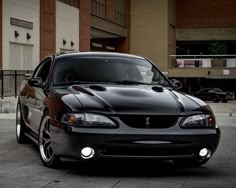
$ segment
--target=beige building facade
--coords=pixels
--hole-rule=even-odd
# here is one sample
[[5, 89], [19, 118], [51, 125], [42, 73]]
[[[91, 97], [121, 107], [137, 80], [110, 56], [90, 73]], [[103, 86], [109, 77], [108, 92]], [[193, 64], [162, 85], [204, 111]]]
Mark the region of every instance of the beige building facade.
[[[234, 9], [236, 6], [236, 0], [206, 0], [202, 1], [196, 0], [96, 0], [6, 0], [0, 0], [0, 67], [3, 69], [33, 69], [43, 58], [49, 54], [62, 51], [104, 51], [130, 53], [146, 57], [158, 66], [162, 72], [165, 72], [168, 77], [180, 79], [184, 84], [184, 91], [190, 92], [204, 87], [222, 84], [231, 90], [231, 86], [236, 76], [236, 12]], [[229, 56], [214, 58], [207, 55], [212, 55], [210, 49], [212, 44], [216, 45], [218, 44], [223, 45], [224, 54], [218, 54], [214, 53], [214, 55], [229, 55]], [[213, 66], [213, 59], [225, 58], [221, 63], [222, 65]]]
[[175, 14], [175, 0], [149, 0], [148, 3], [141, 0], [131, 0], [130, 20], [131, 24], [130, 31], [130, 53], [139, 55], [144, 56], [148, 58], [158, 65], [158, 66], [162, 71], [167, 72], [168, 70], [168, 58], [169, 54], [175, 54], [175, 32], [175, 27], [176, 23]]
[[[139, 0], [130, 0], [130, 53], [144, 56], [152, 60], [161, 70], [167, 74], [169, 78], [173, 78], [181, 80], [184, 86], [183, 91], [193, 92], [204, 87], [219, 87], [228, 90], [234, 90], [236, 89], [232, 86], [236, 78], [236, 46], [236, 14], [233, 7], [236, 7], [236, 1], [232, 0], [227, 1], [219, 0], [208, 0], [204, 1], [194, 0], [151, 0], [147, 1]], [[224, 47], [224, 51], [212, 52], [217, 50], [209, 51], [213, 44], [219, 44]], [[213, 48], [219, 48], [217, 45]]]

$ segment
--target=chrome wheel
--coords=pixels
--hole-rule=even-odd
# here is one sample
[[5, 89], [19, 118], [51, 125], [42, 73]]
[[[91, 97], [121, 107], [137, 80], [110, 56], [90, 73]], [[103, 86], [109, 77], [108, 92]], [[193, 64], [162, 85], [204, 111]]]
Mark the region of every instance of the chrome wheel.
[[43, 120], [42, 121], [39, 134], [39, 145], [40, 153], [41, 157], [44, 162], [50, 162], [53, 158], [54, 155], [53, 152], [51, 145], [51, 140], [50, 125], [50, 121], [48, 116], [45, 116]]

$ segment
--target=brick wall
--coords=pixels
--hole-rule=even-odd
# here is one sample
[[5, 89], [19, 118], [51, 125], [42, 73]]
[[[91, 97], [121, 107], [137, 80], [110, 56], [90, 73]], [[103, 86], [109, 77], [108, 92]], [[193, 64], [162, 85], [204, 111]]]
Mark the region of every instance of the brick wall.
[[106, 0], [106, 19], [112, 21], [116, 20], [115, 19], [115, 0]]
[[55, 40], [56, 34], [55, 30], [56, 28], [56, 0], [40, 0], [40, 59], [43, 59], [44, 57], [49, 55], [55, 53], [56, 43], [56, 38]]
[[186, 29], [209, 28], [235, 28], [236, 26], [236, 13], [235, 9], [236, 5], [236, 0], [181, 0], [176, 0], [176, 13], [177, 29]]
[[90, 27], [91, 23], [90, 14], [90, 0], [80, 0], [79, 20], [80, 24], [79, 25], [79, 50], [82, 51], [90, 51]]

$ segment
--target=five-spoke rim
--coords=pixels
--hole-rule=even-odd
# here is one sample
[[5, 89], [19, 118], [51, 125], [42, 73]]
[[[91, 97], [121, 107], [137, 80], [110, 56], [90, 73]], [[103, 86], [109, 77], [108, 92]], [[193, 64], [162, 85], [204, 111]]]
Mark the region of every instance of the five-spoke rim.
[[40, 151], [42, 158], [45, 162], [49, 162], [52, 159], [53, 155], [53, 151], [51, 145], [51, 140], [50, 125], [50, 121], [48, 117], [46, 116], [43, 120], [40, 128], [39, 139], [39, 145]]

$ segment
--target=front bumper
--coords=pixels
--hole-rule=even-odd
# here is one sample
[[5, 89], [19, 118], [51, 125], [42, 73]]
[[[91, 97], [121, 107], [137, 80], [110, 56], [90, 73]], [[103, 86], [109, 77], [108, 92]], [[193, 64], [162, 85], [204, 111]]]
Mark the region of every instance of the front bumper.
[[53, 150], [56, 155], [67, 157], [81, 158], [81, 149], [85, 147], [90, 147], [95, 150], [95, 154], [94, 158], [141, 158], [168, 159], [197, 158], [201, 148], [209, 148], [213, 154], [214, 153], [218, 145], [220, 138], [220, 131], [218, 128], [214, 129], [182, 129], [178, 127], [174, 127], [166, 129], [139, 129], [129, 128], [107, 129], [78, 128], [67, 126], [60, 128], [51, 125], [52, 144]]

